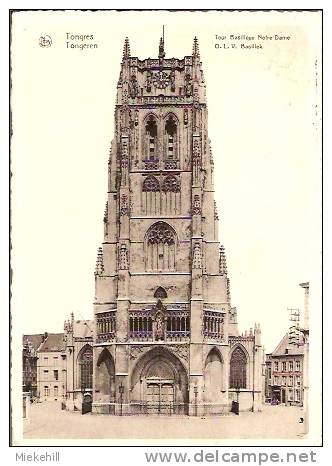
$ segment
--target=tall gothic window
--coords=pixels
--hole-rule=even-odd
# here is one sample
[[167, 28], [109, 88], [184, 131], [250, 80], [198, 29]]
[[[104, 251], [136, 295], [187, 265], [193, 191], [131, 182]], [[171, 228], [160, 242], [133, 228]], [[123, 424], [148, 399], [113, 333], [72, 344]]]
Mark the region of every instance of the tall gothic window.
[[153, 161], [157, 159], [157, 125], [154, 117], [151, 115], [148, 119], [145, 127], [146, 149], [147, 152], [146, 157], [148, 160]]
[[162, 210], [164, 214], [171, 215], [175, 215], [181, 211], [180, 198], [180, 178], [173, 175], [169, 175], [164, 178], [162, 185]]
[[247, 358], [243, 350], [238, 346], [232, 353], [230, 361], [230, 388], [247, 388]]
[[167, 120], [165, 125], [166, 141], [166, 159], [169, 160], [176, 160], [177, 158], [176, 149], [177, 151], [177, 128], [176, 123], [174, 118], [171, 114]]
[[142, 187], [142, 200], [143, 210], [144, 214], [159, 215], [160, 213], [161, 206], [160, 187], [159, 179], [152, 175], [149, 175], [144, 179]]
[[176, 234], [171, 226], [164, 222], [157, 222], [151, 226], [147, 233], [146, 238], [146, 269], [160, 271], [175, 270], [176, 240]]
[[81, 388], [92, 388], [93, 361], [93, 357], [92, 348], [88, 345], [83, 351], [80, 356], [80, 376]]

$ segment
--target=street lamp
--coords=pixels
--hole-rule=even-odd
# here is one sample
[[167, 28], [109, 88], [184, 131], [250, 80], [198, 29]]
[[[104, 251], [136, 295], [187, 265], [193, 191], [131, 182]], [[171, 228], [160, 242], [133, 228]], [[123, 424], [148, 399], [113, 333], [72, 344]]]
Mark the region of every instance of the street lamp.
[[143, 385], [143, 380], [144, 379], [140, 378], [140, 413], [144, 412], [143, 411], [143, 393], [142, 389]]
[[196, 384], [194, 387], [195, 403], [195, 415], [197, 418], [197, 404], [198, 388]]
[[85, 414], [86, 410], [86, 406], [84, 401], [85, 385], [83, 384], [81, 384], [81, 388], [82, 400], [82, 410], [81, 408], [82, 415]]
[[124, 387], [122, 381], [119, 387], [120, 401], [120, 416], [122, 416], [122, 411], [123, 399]]
[[239, 415], [239, 401], [240, 385], [239, 380], [237, 380], [236, 383], [235, 388], [237, 399], [237, 400], [234, 407], [234, 414]]
[[239, 382], [237, 382], [236, 386], [237, 402], [239, 405], [239, 400], [240, 386]]

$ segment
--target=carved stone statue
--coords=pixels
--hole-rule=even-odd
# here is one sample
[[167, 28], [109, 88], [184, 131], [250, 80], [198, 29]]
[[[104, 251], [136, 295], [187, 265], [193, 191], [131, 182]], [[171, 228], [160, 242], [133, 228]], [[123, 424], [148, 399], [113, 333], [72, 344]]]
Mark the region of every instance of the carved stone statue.
[[139, 88], [136, 76], [132, 74], [129, 85], [129, 90], [131, 98], [135, 98], [138, 94], [139, 92]]
[[163, 313], [160, 311], [158, 311], [155, 316], [155, 340], [164, 340], [164, 335], [165, 321]]
[[171, 92], [175, 92], [175, 72], [173, 69], [170, 74]]
[[184, 85], [185, 94], [188, 98], [189, 97], [192, 95], [192, 82], [190, 74], [186, 74], [185, 79], [185, 87]]
[[147, 72], [146, 85], [146, 90], [149, 94], [151, 92], [152, 76], [151, 70]]

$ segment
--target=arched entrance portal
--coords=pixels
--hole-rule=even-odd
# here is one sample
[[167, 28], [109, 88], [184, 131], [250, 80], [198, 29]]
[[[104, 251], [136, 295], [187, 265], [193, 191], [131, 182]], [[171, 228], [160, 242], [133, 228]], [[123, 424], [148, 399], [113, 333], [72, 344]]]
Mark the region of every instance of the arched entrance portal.
[[209, 403], [221, 403], [222, 399], [223, 381], [223, 363], [221, 355], [219, 351], [214, 347], [209, 353], [206, 359], [204, 371], [204, 400]]
[[175, 414], [187, 414], [188, 408], [188, 379], [186, 371], [183, 365], [177, 357], [165, 348], [153, 348], [140, 358], [133, 371], [131, 381], [132, 404], [140, 407], [140, 411], [149, 414], [164, 414], [168, 415]]
[[111, 355], [107, 349], [103, 349], [97, 361], [96, 370], [96, 401], [100, 402], [111, 403], [115, 403], [115, 368], [113, 359]]

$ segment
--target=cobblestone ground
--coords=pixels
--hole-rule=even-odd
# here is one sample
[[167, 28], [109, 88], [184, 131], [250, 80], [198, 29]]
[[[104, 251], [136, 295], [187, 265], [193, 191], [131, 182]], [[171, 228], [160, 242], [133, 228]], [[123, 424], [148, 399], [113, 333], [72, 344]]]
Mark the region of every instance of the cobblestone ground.
[[280, 406], [264, 406], [262, 412], [256, 413], [242, 413], [238, 416], [231, 414], [226, 416], [206, 417], [208, 418], [152, 416], [147, 417], [139, 416], [117, 416], [97, 415], [90, 413], [83, 415], [78, 412], [61, 411], [60, 406], [57, 402], [32, 403], [30, 413], [30, 421], [24, 425], [24, 439], [31, 439], [134, 439], [212, 439], [301, 439], [301, 425], [298, 420], [303, 414], [301, 408]]

